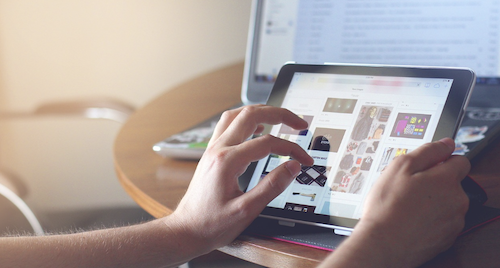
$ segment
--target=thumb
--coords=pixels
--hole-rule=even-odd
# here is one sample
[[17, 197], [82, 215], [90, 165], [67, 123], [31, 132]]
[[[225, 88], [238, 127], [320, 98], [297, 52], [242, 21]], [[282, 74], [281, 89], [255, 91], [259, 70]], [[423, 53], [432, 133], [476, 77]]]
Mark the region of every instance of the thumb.
[[266, 205], [270, 202], [285, 190], [296, 177], [299, 173], [301, 169], [301, 166], [299, 162], [295, 160], [291, 160], [284, 163], [277, 167], [263, 178], [255, 187], [246, 194], [252, 203], [255, 204], [255, 209], [258, 209], [258, 214], [264, 209]]

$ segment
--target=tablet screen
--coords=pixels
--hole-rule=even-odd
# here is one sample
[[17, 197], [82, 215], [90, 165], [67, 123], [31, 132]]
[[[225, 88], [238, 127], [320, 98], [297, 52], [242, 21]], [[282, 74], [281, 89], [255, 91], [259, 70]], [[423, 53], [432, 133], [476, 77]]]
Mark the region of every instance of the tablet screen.
[[[289, 109], [300, 116], [310, 124], [307, 130], [297, 131], [285, 125], [277, 125], [268, 130], [271, 135], [295, 142], [305, 149], [314, 159], [314, 166], [303, 166], [301, 171], [288, 188], [268, 205], [267, 214], [288, 218], [290, 216], [295, 219], [342, 226], [353, 227], [362, 214], [364, 201], [370, 189], [380, 175], [392, 160], [413, 150], [423, 144], [434, 140], [453, 85], [457, 83], [455, 77], [429, 77], [401, 76], [320, 72], [301, 72], [299, 67], [298, 71], [289, 72], [286, 81], [277, 82], [278, 89], [274, 89], [269, 104]], [[247, 190], [250, 190], [273, 169], [290, 158], [285, 156], [271, 155], [256, 164]], [[455, 114], [455, 121], [450, 125], [458, 125], [461, 109], [446, 112]], [[452, 136], [457, 128], [447, 126], [446, 133], [439, 136]], [[465, 95], [459, 106], [465, 105]]]

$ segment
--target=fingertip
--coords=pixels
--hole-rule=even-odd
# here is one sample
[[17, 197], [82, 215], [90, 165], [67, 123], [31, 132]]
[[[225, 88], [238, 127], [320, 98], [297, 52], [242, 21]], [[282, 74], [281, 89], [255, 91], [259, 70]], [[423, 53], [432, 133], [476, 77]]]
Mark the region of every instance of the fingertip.
[[309, 127], [309, 123], [304, 119], [305, 118], [299, 117], [302, 121], [304, 123], [300, 123], [303, 125], [303, 129], [307, 129]]
[[287, 124], [291, 127], [297, 130], [304, 130], [308, 128], [309, 127], [309, 123], [308, 121], [304, 119], [304, 116], [297, 114], [287, 109], [283, 109], [283, 112], [284, 110], [286, 114], [284, 116], [292, 120], [283, 120], [289, 122], [285, 124]]
[[453, 139], [447, 137], [442, 139], [441, 139], [438, 141], [444, 144], [450, 149], [455, 150], [455, 143]]
[[299, 161], [300, 163], [301, 164], [305, 166], [312, 166], [314, 163], [314, 159], [306, 152], [304, 152], [300, 157], [296, 157], [295, 160]]
[[290, 173], [292, 177], [297, 177], [301, 169], [301, 167], [300, 163], [294, 160], [292, 160], [287, 162], [286, 162], [285, 166], [286, 168]]
[[314, 160], [309, 154], [309, 159], [308, 160], [305, 164], [305, 165], [310, 166], [312, 166], [314, 164]]

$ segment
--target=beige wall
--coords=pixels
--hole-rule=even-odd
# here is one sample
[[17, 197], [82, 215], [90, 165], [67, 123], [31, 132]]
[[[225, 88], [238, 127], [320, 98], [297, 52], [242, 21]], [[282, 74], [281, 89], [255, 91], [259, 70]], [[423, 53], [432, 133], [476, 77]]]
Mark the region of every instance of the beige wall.
[[[250, 9], [250, 0], [241, 1], [223, 0], [163, 0], [0, 0], [0, 110], [28, 110], [45, 101], [64, 99], [76, 99], [94, 96], [102, 96], [119, 98], [139, 107], [173, 86], [212, 69], [243, 60], [245, 47]], [[24, 177], [32, 190], [27, 202], [41, 210], [66, 209], [129, 204], [133, 203], [123, 191], [116, 180], [112, 164], [111, 150], [113, 139], [120, 127], [117, 123], [102, 121], [89, 121], [67, 118], [50, 118], [41, 120], [19, 120], [0, 123], [0, 164]]]

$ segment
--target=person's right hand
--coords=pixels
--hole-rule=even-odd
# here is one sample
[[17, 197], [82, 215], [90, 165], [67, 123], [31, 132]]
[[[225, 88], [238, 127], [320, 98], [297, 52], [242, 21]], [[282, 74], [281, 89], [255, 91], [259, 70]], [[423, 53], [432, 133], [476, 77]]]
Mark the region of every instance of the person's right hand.
[[399, 157], [393, 161], [376, 182], [367, 199], [362, 218], [353, 231], [352, 236], [344, 242], [327, 261], [337, 267], [364, 267], [368, 264], [372, 267], [415, 267], [430, 259], [450, 247], [463, 227], [465, 214], [468, 208], [468, 199], [461, 186], [461, 181], [469, 171], [470, 165], [467, 159], [461, 156], [450, 156], [454, 149], [454, 141], [448, 138], [439, 141], [423, 145], [411, 153]]
[[[197, 167], [196, 171], [187, 191], [173, 214], [165, 219], [169, 221], [174, 220], [186, 229], [184, 240], [194, 236], [193, 242], [189, 245], [191, 249], [201, 247], [204, 253], [231, 242], [259, 215], [266, 205], [286, 189], [301, 170], [301, 164], [309, 166], [314, 162], [304, 149], [297, 144], [271, 135], [264, 135], [254, 139], [248, 140], [250, 136], [263, 130], [263, 124], [278, 124], [282, 123], [296, 129], [300, 130], [308, 128], [308, 123], [290, 111], [285, 109], [262, 105], [253, 105], [225, 112], [217, 125], [207, 148]], [[293, 159], [280, 165], [262, 179], [254, 189], [244, 193], [239, 189], [237, 179], [246, 170], [250, 163], [264, 158], [270, 154], [289, 156]]]

